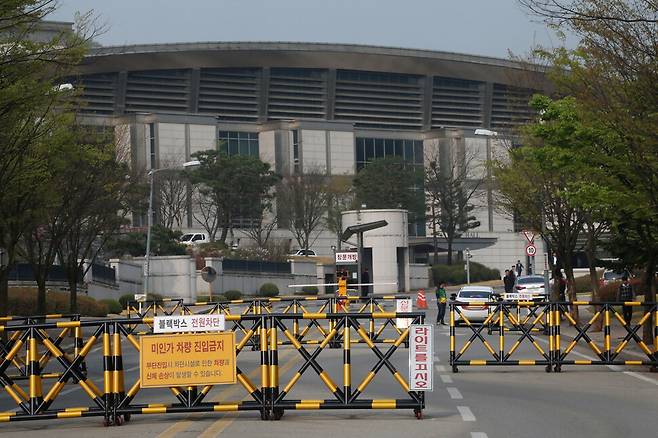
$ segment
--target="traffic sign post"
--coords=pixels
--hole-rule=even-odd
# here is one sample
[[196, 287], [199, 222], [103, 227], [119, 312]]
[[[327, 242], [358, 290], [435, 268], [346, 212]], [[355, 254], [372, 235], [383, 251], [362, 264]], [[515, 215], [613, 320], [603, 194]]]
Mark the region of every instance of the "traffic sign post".
[[531, 243], [529, 243], [526, 247], [525, 249], [526, 255], [530, 257], [534, 257], [536, 255], [537, 249], [535, 245]]

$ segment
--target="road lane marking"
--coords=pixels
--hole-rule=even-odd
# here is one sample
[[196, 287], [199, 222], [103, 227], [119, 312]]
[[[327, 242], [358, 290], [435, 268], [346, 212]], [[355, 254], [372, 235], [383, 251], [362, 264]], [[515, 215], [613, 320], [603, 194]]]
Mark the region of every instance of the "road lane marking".
[[[213, 438], [219, 436], [223, 430], [231, 424], [237, 417], [237, 412], [232, 415], [224, 414], [221, 418], [213, 423], [202, 432], [197, 438]], [[301, 360], [301, 356], [297, 355], [294, 357], [278, 370], [280, 376], [285, 373], [297, 364]]]
[[[653, 384], [658, 385], [658, 381], [633, 371], [623, 371], [623, 368], [617, 365], [605, 365], [610, 369], [617, 372], [621, 371], [622, 373]], [[573, 350], [570, 353], [588, 360], [594, 361], [598, 359], [589, 355], [583, 354], [577, 351]], [[542, 339], [538, 339], [547, 344], [549, 342], [543, 339]]]
[[446, 372], [446, 370], [444, 366], [440, 365], [435, 365], [435, 368], [437, 372]]
[[440, 375], [440, 379], [441, 379], [443, 383], [453, 383], [453, 380], [451, 376], [447, 375]]
[[139, 369], [140, 367], [141, 366], [137, 365], [136, 366], [129, 368], [123, 371], [126, 372], [131, 372]]
[[446, 388], [452, 400], [453, 399], [463, 399], [463, 397], [459, 390], [455, 387], [448, 387]]
[[471, 432], [471, 438], [488, 438], [488, 436], [486, 433], [482, 432]]
[[647, 382], [652, 383], [655, 385], [658, 385], [658, 381], [655, 380], [646, 376], [640, 374], [636, 372], [630, 371], [624, 371], [623, 373], [630, 376], [634, 377]]
[[462, 418], [462, 421], [467, 422], [474, 422], [477, 420], [476, 419], [470, 408], [465, 406], [457, 406], [457, 408]]

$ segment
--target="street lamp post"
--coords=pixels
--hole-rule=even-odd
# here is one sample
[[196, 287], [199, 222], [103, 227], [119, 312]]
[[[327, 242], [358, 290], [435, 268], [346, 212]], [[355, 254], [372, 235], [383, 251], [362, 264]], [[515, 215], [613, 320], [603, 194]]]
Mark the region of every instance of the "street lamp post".
[[143, 294], [147, 296], [149, 288], [150, 264], [151, 229], [152, 228], [153, 208], [154, 181], [156, 173], [165, 170], [179, 170], [187, 168], [199, 166], [201, 161], [195, 160], [184, 162], [181, 167], [164, 168], [154, 169], [150, 170], [148, 174], [150, 179], [150, 186], [149, 203], [147, 217], [147, 235], [146, 250], [144, 262], [144, 269]]

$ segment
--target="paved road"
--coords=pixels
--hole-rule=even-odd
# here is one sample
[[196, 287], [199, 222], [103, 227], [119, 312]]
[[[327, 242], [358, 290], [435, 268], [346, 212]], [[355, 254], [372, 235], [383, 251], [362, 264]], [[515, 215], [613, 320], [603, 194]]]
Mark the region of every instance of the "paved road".
[[[658, 375], [639, 369], [571, 367], [558, 374], [545, 372], [543, 367], [461, 367], [459, 373], [453, 374], [448, 364], [449, 339], [447, 326], [438, 326], [435, 331], [436, 358], [433, 393], [427, 393], [427, 408], [422, 421], [415, 420], [412, 411], [328, 411], [288, 411], [279, 422], [262, 422], [257, 413], [174, 415], [140, 415], [124, 426], [103, 428], [99, 418], [89, 418], [0, 424], [2, 437], [116, 436], [167, 437], [259, 436], [276, 437], [312, 437], [361, 436], [392, 437], [583, 437], [656, 436], [658, 403]], [[399, 386], [387, 372], [379, 373], [364, 395], [370, 398], [393, 398], [402, 394]], [[317, 378], [305, 374], [293, 391], [292, 397], [308, 399], [331, 398]], [[375, 362], [374, 354], [362, 346], [352, 349], [354, 381], [360, 380]], [[286, 383], [303, 362], [297, 351], [280, 351], [281, 380]], [[343, 352], [339, 350], [326, 350], [319, 361], [335, 381], [340, 381]], [[238, 385], [211, 391], [209, 398], [213, 400], [239, 400], [247, 396], [242, 388]], [[127, 386], [137, 378], [137, 355], [131, 348], [123, 347]], [[143, 390], [138, 401], [171, 403], [174, 398], [162, 390]], [[66, 386], [66, 406], [88, 405], [88, 400], [82, 391], [73, 386]], [[258, 353], [248, 351], [240, 355], [240, 364], [257, 380]], [[392, 360], [404, 376], [407, 371], [407, 357], [404, 349]], [[523, 344], [517, 353], [519, 358], [537, 358], [532, 346]], [[4, 393], [0, 398], [0, 410], [13, 409], [12, 403]], [[465, 342], [469, 328], [458, 328], [457, 344]], [[474, 343], [472, 357], [485, 357], [486, 350]], [[435, 318], [435, 300], [430, 296], [429, 321]], [[90, 361], [91, 372], [96, 373], [99, 368]], [[578, 354], [588, 356], [588, 351], [579, 348]]]

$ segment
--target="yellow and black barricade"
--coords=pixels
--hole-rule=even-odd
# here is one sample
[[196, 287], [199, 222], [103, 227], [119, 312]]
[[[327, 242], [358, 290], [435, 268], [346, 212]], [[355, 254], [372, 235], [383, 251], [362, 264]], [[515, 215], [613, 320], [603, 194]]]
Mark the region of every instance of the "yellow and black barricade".
[[[235, 359], [234, 378], [226, 383], [235, 382], [247, 392], [235, 401], [217, 401], [209, 398], [213, 385], [177, 386], [164, 385], [171, 395], [162, 394], [158, 403], [152, 403], [152, 394], [141, 380], [142, 373], [130, 380], [126, 374], [126, 350], [140, 353], [141, 345], [148, 339], [158, 342], [152, 330], [154, 318], [135, 318], [52, 321], [17, 320], [11, 325], [0, 326], [2, 331], [6, 331], [10, 342], [6, 344], [0, 359], [0, 384], [18, 407], [13, 411], [0, 412], [0, 422], [97, 416], [103, 418], [105, 425], [120, 425], [136, 414], [158, 414], [204, 412], [257, 411], [262, 419], [280, 419], [285, 409], [413, 409], [419, 415], [424, 407], [424, 393], [409, 390], [409, 384], [391, 362], [391, 357], [404, 343], [408, 336], [408, 329], [399, 334], [394, 342], [384, 348], [374, 343], [367, 326], [370, 321], [404, 317], [419, 323], [424, 320], [424, 313], [397, 314], [393, 312], [333, 313], [271, 313], [263, 311], [264, 307], [257, 305], [245, 314], [224, 314], [226, 325], [225, 333], [233, 333]], [[387, 369], [409, 397], [394, 399], [364, 399], [363, 391], [381, 369]], [[315, 373], [330, 392], [331, 398], [324, 400], [290, 400], [290, 390], [307, 370]], [[343, 348], [342, 372], [343, 384], [339, 387], [320, 364], [317, 357], [339, 333]], [[304, 324], [312, 320], [332, 323], [323, 340], [309, 350], [291, 330], [294, 322]], [[350, 351], [353, 347], [373, 351], [376, 363], [357, 387], [352, 386], [352, 368]], [[293, 379], [284, 385], [280, 383], [279, 350], [284, 344], [289, 351], [298, 353], [304, 362]], [[24, 353], [26, 380], [17, 381], [7, 372]], [[72, 398], [66, 396], [74, 386], [80, 387], [89, 400], [81, 406], [72, 406]], [[71, 351], [65, 351], [61, 341], [72, 330], [76, 340]], [[246, 347], [254, 344], [257, 339], [257, 361], [252, 354], [242, 360]], [[354, 347], [353, 337], [358, 337], [365, 344]], [[136, 326], [150, 328], [141, 332], [134, 331]], [[214, 313], [222, 313], [218, 306]], [[287, 344], [281, 342], [285, 337]]]
[[[450, 303], [450, 364], [454, 372], [458, 372], [459, 366], [541, 365], [548, 371], [560, 372], [565, 365], [601, 365], [650, 366], [652, 371], [658, 371], [658, 305], [654, 303], [630, 302], [610, 302], [606, 303], [581, 301], [567, 302], [509, 302], [454, 302]], [[569, 309], [580, 306], [591, 306], [595, 309], [591, 318], [583, 325], [579, 325], [571, 314]], [[485, 307], [489, 310], [481, 324], [472, 323], [463, 310], [474, 307]], [[457, 345], [456, 318], [465, 323], [469, 337], [462, 345]], [[621, 358], [629, 344], [636, 344], [644, 355], [639, 359]], [[596, 357], [590, 358], [572, 358], [577, 345], [587, 346]], [[618, 311], [618, 306], [643, 310], [633, 315], [632, 322], [627, 323]], [[612, 327], [615, 320], [623, 330], [623, 334], [616, 346], [612, 334]], [[594, 339], [593, 328], [598, 320], [603, 325], [602, 340], [598, 342]], [[642, 338], [642, 328], [652, 324], [652, 342], [646, 343]], [[576, 334], [565, 344], [562, 327], [567, 324]], [[531, 353], [533, 357], [515, 358], [524, 344], [527, 348], [524, 355]], [[520, 319], [518, 309], [526, 306], [531, 309]], [[482, 358], [482, 349], [473, 353], [474, 345], [481, 345], [487, 353]], [[496, 326], [498, 330], [491, 330], [491, 326]], [[511, 342], [511, 348], [505, 348]], [[498, 333], [492, 337], [493, 331]]]
[[[550, 325], [551, 304], [546, 302], [503, 301], [463, 302], [454, 301], [450, 303], [450, 362], [453, 372], [458, 372], [459, 366], [544, 366], [547, 372], [551, 371], [553, 361], [551, 348], [542, 347], [538, 341], [544, 330], [544, 322], [548, 317]], [[468, 329], [466, 333], [469, 337], [457, 350], [456, 320], [464, 323]], [[471, 321], [467, 313], [474, 308], [480, 311], [486, 308], [486, 316], [482, 315], [484, 319], [479, 325]], [[468, 352], [475, 345], [482, 345], [488, 354], [486, 357], [479, 356], [468, 358]], [[522, 353], [520, 347], [530, 345], [530, 352]], [[525, 316], [519, 317], [523, 312], [519, 310], [532, 308]], [[495, 326], [497, 334], [492, 336], [491, 326]], [[550, 327], [548, 337], [550, 337]]]

